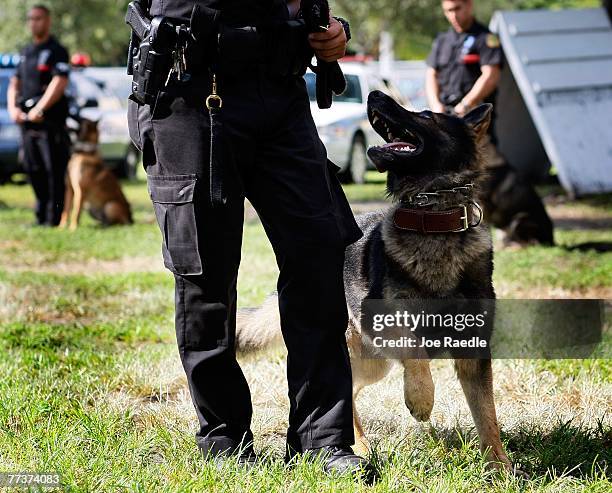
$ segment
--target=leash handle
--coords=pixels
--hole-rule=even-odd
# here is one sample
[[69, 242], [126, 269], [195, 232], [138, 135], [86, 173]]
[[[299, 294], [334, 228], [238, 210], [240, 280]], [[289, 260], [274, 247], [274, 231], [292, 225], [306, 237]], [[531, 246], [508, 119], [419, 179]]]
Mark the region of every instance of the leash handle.
[[222, 99], [217, 93], [217, 86], [216, 75], [214, 72], [211, 77], [213, 77], [211, 94], [207, 97], [206, 102], [206, 106], [209, 111], [212, 109], [220, 109], [222, 106]]
[[227, 198], [224, 192], [222, 173], [223, 169], [220, 157], [214, 142], [220, 140], [223, 128], [219, 113], [222, 106], [222, 99], [217, 93], [217, 87], [216, 74], [212, 73], [212, 86], [211, 93], [206, 100], [206, 106], [209, 112], [210, 122], [210, 148], [209, 171], [209, 189], [211, 204], [213, 207], [227, 204]]

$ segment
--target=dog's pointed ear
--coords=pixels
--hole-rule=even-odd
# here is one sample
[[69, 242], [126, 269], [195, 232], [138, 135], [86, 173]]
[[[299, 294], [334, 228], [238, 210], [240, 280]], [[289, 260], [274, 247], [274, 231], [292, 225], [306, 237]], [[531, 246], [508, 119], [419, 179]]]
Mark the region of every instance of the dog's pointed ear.
[[478, 141], [486, 134], [490, 124], [492, 115], [493, 105], [489, 103], [485, 103], [478, 106], [466, 114], [463, 118], [464, 120], [474, 131]]

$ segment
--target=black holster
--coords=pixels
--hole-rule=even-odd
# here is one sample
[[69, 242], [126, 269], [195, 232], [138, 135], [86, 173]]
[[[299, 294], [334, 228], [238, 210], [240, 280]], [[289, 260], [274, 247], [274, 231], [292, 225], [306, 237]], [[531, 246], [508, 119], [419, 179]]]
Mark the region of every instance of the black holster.
[[[173, 75], [180, 79], [184, 76], [188, 76], [188, 72], [206, 63], [205, 47], [210, 41], [211, 34], [215, 32], [219, 14], [217, 10], [195, 5], [188, 26], [179, 21], [162, 16], [157, 16], [149, 19], [148, 15], [140, 2], [136, 0], [129, 4], [126, 16], [126, 21], [132, 29], [127, 71], [133, 77], [131, 98], [141, 104], [155, 104], [160, 93], [166, 86]], [[187, 66], [187, 60], [194, 62], [196, 67]]]

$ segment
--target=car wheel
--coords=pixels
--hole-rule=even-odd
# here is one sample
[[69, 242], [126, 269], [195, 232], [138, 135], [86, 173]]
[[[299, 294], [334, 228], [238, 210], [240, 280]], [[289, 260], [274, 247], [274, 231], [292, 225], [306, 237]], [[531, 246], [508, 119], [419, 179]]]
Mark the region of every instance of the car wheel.
[[132, 145], [130, 145], [125, 155], [122, 173], [127, 179], [132, 180], [136, 178], [137, 171], [137, 167], [140, 160], [140, 152]]
[[348, 161], [349, 164], [345, 172], [350, 182], [358, 184], [364, 183], [366, 170], [367, 170], [368, 160], [366, 152], [366, 145], [364, 136], [358, 132], [353, 138]]

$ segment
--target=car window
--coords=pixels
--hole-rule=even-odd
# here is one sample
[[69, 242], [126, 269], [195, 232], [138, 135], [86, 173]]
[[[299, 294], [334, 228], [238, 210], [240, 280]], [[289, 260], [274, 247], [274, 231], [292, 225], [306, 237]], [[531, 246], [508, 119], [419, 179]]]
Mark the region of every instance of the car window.
[[73, 73], [70, 79], [69, 90], [74, 97], [86, 99], [98, 100], [102, 93], [101, 89], [91, 80], [81, 74]]
[[95, 80], [103, 84], [104, 87], [115, 95], [121, 100], [126, 102], [132, 91], [131, 86], [131, 77], [125, 73], [125, 69], [122, 67], [118, 69], [94, 68], [86, 69], [85, 74]]
[[121, 102], [111, 91], [102, 88], [97, 84], [95, 80], [81, 73], [73, 72], [70, 79], [69, 91], [71, 95], [76, 98], [77, 104], [82, 105], [88, 100], [96, 101], [98, 108], [102, 111], [121, 110]]
[[[359, 77], [353, 74], [345, 75], [347, 86], [345, 92], [338, 96], [334, 95], [333, 97], [333, 101], [340, 102], [363, 103], [363, 100]], [[316, 101], [316, 77], [314, 73], [309, 72], [304, 75], [306, 82], [308, 92], [310, 101]]]
[[122, 78], [109, 78], [104, 80], [107, 88], [111, 91], [118, 97], [123, 100], [127, 100], [131, 94], [132, 90], [130, 81], [127, 81]]

